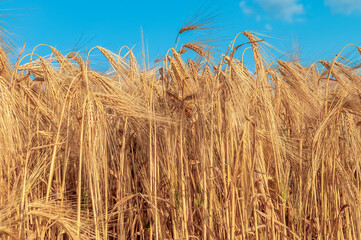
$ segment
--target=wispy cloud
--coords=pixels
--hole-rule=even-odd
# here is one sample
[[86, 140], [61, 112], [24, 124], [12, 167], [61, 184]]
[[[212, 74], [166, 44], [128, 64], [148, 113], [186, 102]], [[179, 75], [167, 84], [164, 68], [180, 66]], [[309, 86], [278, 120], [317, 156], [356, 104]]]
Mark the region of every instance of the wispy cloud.
[[255, 12], [253, 8], [249, 6], [248, 6], [246, 1], [242, 1], [239, 3], [239, 7], [240, 6], [243, 13], [247, 15], [250, 15], [254, 13]]
[[325, 5], [330, 7], [332, 11], [332, 12], [337, 13], [350, 14], [354, 12], [361, 12], [361, 1], [359, 0], [325, 0]]
[[255, 2], [259, 4], [262, 9], [268, 14], [274, 17], [290, 22], [294, 21], [295, 17], [295, 16], [299, 15], [304, 14], [304, 8], [303, 4], [299, 3], [298, 4], [298, 0], [254, 0]]
[[265, 29], [269, 31], [272, 31], [273, 28], [272, 27], [270, 24], [265, 24]]

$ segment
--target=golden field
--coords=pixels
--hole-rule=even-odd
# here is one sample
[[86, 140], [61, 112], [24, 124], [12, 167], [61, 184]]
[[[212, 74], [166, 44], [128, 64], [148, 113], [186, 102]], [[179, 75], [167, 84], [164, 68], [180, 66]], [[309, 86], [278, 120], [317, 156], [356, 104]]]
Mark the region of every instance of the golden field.
[[[303, 66], [293, 61], [266, 62], [262, 52], [268, 47], [256, 35], [247, 31], [242, 33], [250, 41], [241, 43], [235, 38], [227, 52], [215, 61], [207, 48], [200, 44], [189, 42], [169, 50], [156, 68], [141, 67], [130, 49], [124, 47], [119, 55], [100, 47], [90, 50], [101, 52], [112, 67], [112, 72], [99, 72], [89, 67], [90, 58], [83, 58], [77, 53], [62, 54], [56, 49], [50, 46], [51, 56], [46, 58], [33, 54], [28, 62], [21, 55], [14, 65], [10, 63], [5, 51], [1, 49], [0, 62], [0, 239], [263, 239], [361, 239], [361, 146], [361, 86], [360, 65], [351, 68], [338, 54], [332, 62], [319, 61], [309, 66]], [[255, 71], [248, 70], [241, 57], [243, 51], [253, 51]], [[202, 26], [186, 26], [179, 33], [196, 30]], [[197, 58], [186, 60], [184, 52], [193, 52]], [[353, 49], [361, 54], [361, 48], [350, 45]]]

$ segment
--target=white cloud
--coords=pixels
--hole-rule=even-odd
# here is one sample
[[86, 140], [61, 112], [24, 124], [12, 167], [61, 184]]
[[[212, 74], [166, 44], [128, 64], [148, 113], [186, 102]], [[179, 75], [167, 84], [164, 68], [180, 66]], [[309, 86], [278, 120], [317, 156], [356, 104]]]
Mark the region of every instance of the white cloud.
[[[294, 20], [294, 15], [299, 15], [304, 13], [304, 9], [303, 4], [299, 3], [298, 4], [298, 0], [255, 0], [253, 1], [257, 2], [266, 13], [270, 14], [275, 17], [278, 18], [291, 22]], [[333, 1], [335, 0], [330, 0]]]
[[271, 31], [273, 30], [272, 26], [270, 24], [266, 24], [265, 27], [266, 30]]
[[325, 5], [330, 7], [333, 12], [338, 13], [350, 14], [353, 12], [357, 12], [357, 11], [361, 12], [361, 0], [325, 0]]
[[249, 15], [253, 14], [255, 12], [253, 8], [247, 5], [246, 1], [241, 1], [239, 4], [239, 5], [241, 8], [244, 14]]

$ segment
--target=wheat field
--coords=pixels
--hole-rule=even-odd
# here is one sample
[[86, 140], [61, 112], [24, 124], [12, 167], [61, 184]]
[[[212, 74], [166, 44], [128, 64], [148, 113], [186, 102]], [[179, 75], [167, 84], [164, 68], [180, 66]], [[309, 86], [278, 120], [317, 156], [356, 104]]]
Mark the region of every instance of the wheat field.
[[[37, 55], [21, 56], [12, 64], [3, 48], [0, 52], [0, 239], [258, 239], [361, 239], [361, 185], [361, 86], [360, 65], [353, 67], [337, 54], [333, 61], [318, 61], [308, 66], [304, 66], [294, 61], [266, 61], [263, 53], [268, 46], [256, 34], [246, 31], [242, 33], [250, 42], [232, 41], [227, 52], [215, 61], [210, 50], [195, 42], [184, 43], [169, 50], [155, 68], [142, 68], [131, 49], [125, 48], [117, 55], [101, 47], [95, 47], [87, 53], [97, 51], [105, 56], [113, 70], [109, 72], [100, 72], [90, 68], [91, 57], [81, 57], [78, 53], [61, 54], [55, 47], [47, 46], [52, 56], [45, 58]], [[254, 59], [253, 70], [248, 69], [242, 58], [242, 51], [252, 51]], [[189, 25], [181, 29], [178, 34], [199, 29], [204, 25]], [[197, 57], [186, 59], [185, 52], [192, 52]], [[361, 54], [361, 48], [350, 44], [352, 49]]]

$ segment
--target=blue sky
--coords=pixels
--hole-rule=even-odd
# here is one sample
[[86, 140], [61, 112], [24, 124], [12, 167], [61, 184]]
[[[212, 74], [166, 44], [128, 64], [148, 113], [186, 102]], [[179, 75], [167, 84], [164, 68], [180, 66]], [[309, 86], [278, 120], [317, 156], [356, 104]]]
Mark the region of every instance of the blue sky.
[[[202, 39], [209, 38], [218, 39], [213, 43], [223, 52], [237, 33], [247, 30], [251, 30], [272, 36], [264, 39], [285, 53], [276, 53], [276, 57], [288, 58], [287, 54], [297, 49], [302, 62], [306, 64], [322, 59], [331, 60], [343, 46], [352, 43], [361, 46], [361, 0], [236, 0], [212, 1], [208, 2], [195, 0], [171, 1], [167, 0], [141, 1], [84, 1], [68, 0], [56, 1], [34, 0], [30, 1], [20, 0], [0, 1], [0, 14], [7, 18], [3, 18], [0, 26], [12, 32], [10, 36], [15, 45], [15, 52], [19, 51], [25, 41], [27, 42], [26, 53], [31, 52], [32, 48], [41, 43], [52, 45], [64, 53], [74, 50], [83, 52], [95, 46], [101, 46], [117, 53], [122, 46], [133, 47], [137, 55], [141, 56], [142, 45], [141, 28], [148, 51], [150, 61], [165, 54], [168, 49], [174, 46], [175, 39], [178, 31], [187, 20], [193, 16], [197, 9], [203, 6], [209, 6], [208, 12], [219, 13], [215, 18], [216, 24], [225, 28], [218, 28], [205, 35], [189, 34], [182, 37], [181, 41], [198, 37]], [[50, 53], [44, 46], [35, 51], [43, 56]], [[239, 38], [238, 43], [246, 42], [245, 38]]]

